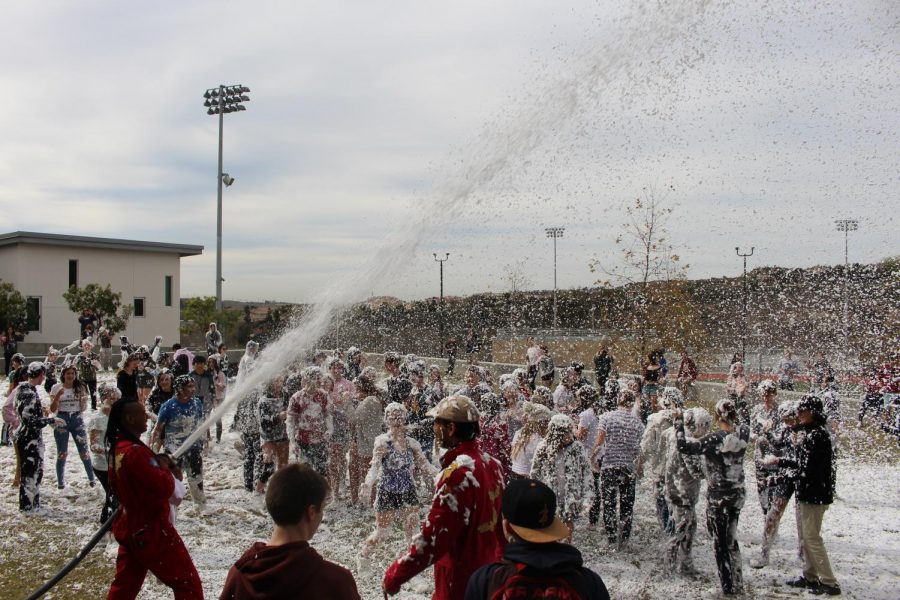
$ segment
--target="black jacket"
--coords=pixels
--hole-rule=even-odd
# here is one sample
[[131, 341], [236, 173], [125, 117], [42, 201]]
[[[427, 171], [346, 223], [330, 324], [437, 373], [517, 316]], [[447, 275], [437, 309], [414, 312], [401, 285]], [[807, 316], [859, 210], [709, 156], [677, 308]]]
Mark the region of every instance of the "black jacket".
[[798, 425], [795, 429], [801, 438], [796, 451], [796, 460], [783, 458], [779, 460], [779, 466], [785, 467], [784, 474], [774, 478], [772, 483], [780, 483], [786, 480], [793, 480], [796, 484], [797, 501], [813, 504], [826, 505], [833, 503], [835, 488], [835, 466], [833, 458], [833, 450], [829, 433], [822, 424], [814, 424]]
[[477, 570], [470, 578], [465, 591], [465, 600], [479, 600], [487, 598], [487, 592], [492, 573], [506, 563], [521, 563], [531, 567], [531, 574], [543, 572], [556, 576], [562, 575], [580, 594], [585, 600], [610, 600], [610, 596], [601, 577], [583, 565], [582, 556], [578, 549], [571, 545], [557, 542], [551, 543], [533, 543], [522, 541], [508, 543], [505, 547], [503, 557], [505, 561], [486, 565]]

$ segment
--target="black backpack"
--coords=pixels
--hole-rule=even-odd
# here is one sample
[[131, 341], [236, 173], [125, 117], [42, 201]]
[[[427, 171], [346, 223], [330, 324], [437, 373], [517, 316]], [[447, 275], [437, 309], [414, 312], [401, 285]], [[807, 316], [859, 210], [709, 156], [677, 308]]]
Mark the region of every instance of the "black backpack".
[[489, 600], [528, 600], [532, 599], [549, 600], [588, 600], [589, 594], [586, 580], [578, 569], [569, 569], [555, 573], [540, 571], [522, 563], [503, 561], [498, 568], [492, 570], [488, 583], [485, 598]]

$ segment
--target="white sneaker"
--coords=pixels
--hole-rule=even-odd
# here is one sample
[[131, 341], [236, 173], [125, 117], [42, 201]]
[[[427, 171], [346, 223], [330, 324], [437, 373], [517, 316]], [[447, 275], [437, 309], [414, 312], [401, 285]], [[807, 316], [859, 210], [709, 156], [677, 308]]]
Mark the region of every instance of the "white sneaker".
[[765, 567], [769, 564], [769, 557], [767, 552], [762, 552], [759, 556], [755, 557], [750, 560], [750, 566], [755, 569], [759, 569]]

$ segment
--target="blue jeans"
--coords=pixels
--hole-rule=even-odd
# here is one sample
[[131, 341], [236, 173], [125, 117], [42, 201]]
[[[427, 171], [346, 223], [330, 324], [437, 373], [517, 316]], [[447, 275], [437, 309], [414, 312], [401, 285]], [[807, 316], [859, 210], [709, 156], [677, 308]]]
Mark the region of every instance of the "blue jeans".
[[74, 439], [80, 457], [84, 466], [89, 481], [94, 482], [94, 475], [88, 450], [88, 441], [81, 413], [77, 412], [59, 412], [56, 416], [66, 422], [63, 426], [54, 427], [53, 432], [57, 448], [56, 473], [59, 488], [64, 486], [64, 474], [70, 434]]

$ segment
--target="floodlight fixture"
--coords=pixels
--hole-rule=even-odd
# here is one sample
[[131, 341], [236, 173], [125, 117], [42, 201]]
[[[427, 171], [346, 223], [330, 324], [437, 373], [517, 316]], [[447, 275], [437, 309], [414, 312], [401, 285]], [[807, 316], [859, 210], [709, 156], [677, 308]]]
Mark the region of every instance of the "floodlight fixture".
[[240, 112], [247, 109], [241, 103], [251, 100], [246, 94], [251, 90], [242, 84], [222, 85], [206, 90], [203, 95], [204, 105], [207, 109], [207, 115], [219, 117], [218, 161], [217, 178], [217, 246], [216, 269], [216, 306], [218, 310], [222, 310], [222, 251], [222, 195], [223, 185], [227, 187], [233, 184], [234, 178], [223, 172], [223, 139], [224, 115], [234, 112]]

